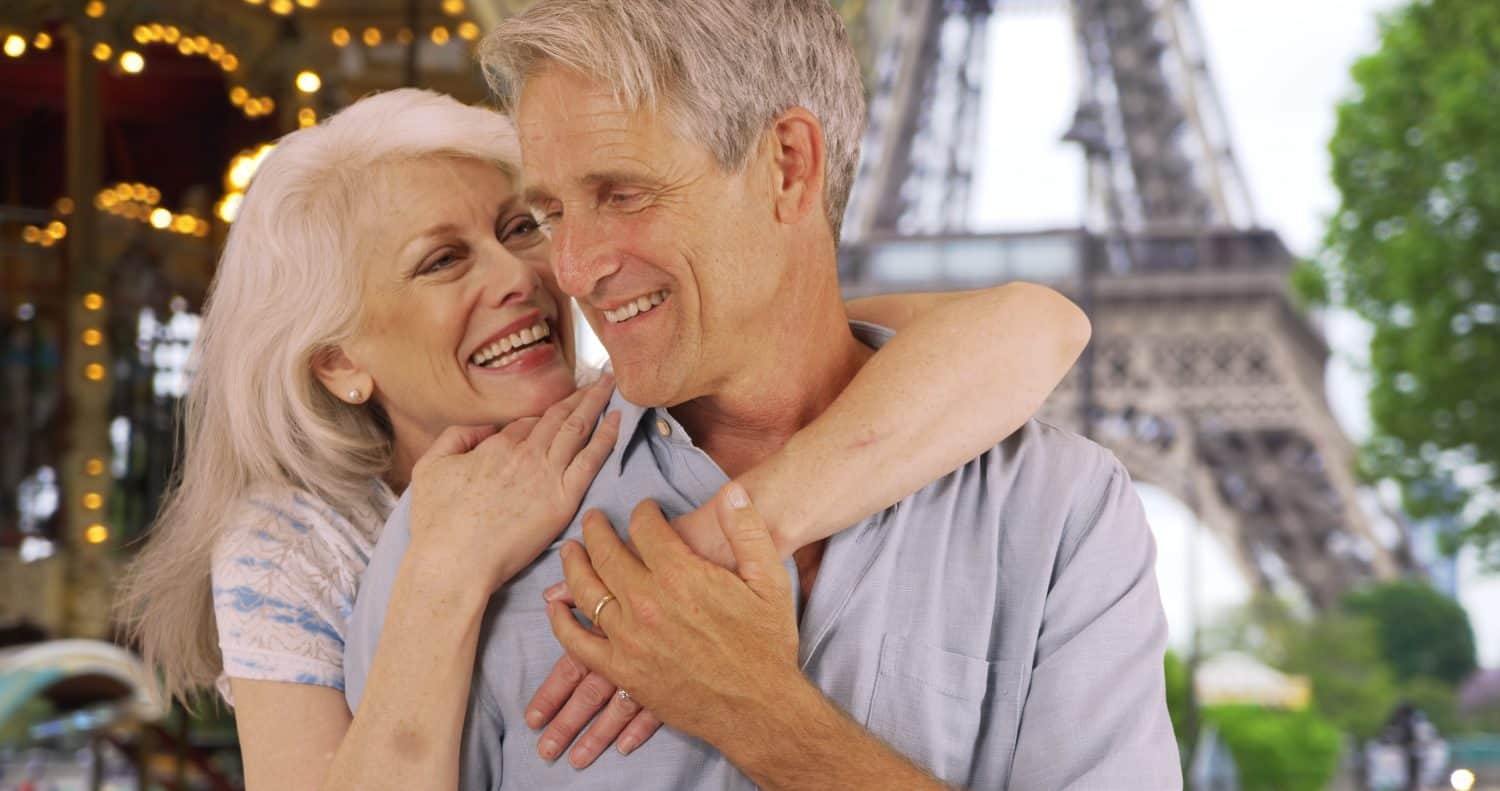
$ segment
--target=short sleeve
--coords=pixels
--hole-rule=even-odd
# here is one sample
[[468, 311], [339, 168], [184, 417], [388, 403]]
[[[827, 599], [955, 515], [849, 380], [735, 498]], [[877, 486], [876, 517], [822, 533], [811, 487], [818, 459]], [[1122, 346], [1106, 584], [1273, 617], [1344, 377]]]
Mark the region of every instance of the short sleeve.
[[1102, 453], [1093, 475], [1079, 470], [1079, 480], [1088, 482], [1068, 519], [1043, 614], [1029, 692], [1025, 701], [1009, 786], [1013, 789], [1096, 789], [1159, 791], [1183, 787], [1177, 748], [1166, 705], [1163, 665], [1167, 628], [1155, 576], [1155, 545], [1144, 511], [1123, 465]]
[[[279, 681], [344, 689], [343, 657], [345, 625], [352, 609], [357, 576], [367, 557], [357, 546], [344, 546], [336, 525], [326, 524], [316, 509], [298, 508], [298, 503], [253, 502], [241, 510], [242, 516], [215, 547], [212, 569], [212, 595], [225, 678]], [[220, 692], [231, 703], [225, 682], [221, 678]]]

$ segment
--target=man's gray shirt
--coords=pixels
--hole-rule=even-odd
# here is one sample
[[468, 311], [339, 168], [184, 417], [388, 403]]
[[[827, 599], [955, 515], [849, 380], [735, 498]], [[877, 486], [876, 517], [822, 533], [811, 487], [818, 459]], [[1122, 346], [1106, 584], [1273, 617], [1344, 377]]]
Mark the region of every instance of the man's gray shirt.
[[[1154, 573], [1155, 547], [1139, 501], [1123, 466], [1104, 448], [1044, 423], [1031, 421], [1003, 443], [902, 501], [830, 538], [812, 591], [799, 615], [801, 667], [809, 679], [854, 720], [947, 783], [982, 789], [1156, 791], [1181, 788], [1178, 754], [1166, 708], [1163, 673], [1166, 625]], [[591, 768], [575, 771], [564, 758], [548, 764], [536, 755], [538, 735], [524, 724], [525, 706], [563, 652], [551, 633], [541, 591], [563, 578], [557, 551], [565, 539], [581, 539], [581, 515], [601, 508], [623, 535], [632, 509], [641, 499], [654, 498], [672, 519], [710, 499], [728, 479], [666, 410], [631, 406], [616, 393], [610, 408], [622, 411], [621, 438], [566, 530], [541, 557], [493, 596], [484, 617], [461, 755], [462, 789], [748, 789], [754, 786], [712, 746], [667, 727], [627, 757], [608, 749]], [[346, 694], [352, 712], [358, 708], [401, 557], [409, 544], [407, 495], [391, 515], [362, 580], [345, 647]], [[855, 334], [872, 347], [885, 343], [890, 331], [854, 322]]]

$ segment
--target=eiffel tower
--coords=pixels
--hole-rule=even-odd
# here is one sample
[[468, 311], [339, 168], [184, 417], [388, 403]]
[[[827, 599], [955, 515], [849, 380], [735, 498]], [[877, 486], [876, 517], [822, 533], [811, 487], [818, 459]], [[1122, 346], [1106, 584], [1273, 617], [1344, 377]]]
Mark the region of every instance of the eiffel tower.
[[[1257, 589], [1300, 593], [1314, 607], [1327, 608], [1358, 583], [1410, 573], [1416, 568], [1404, 536], [1379, 536], [1359, 504], [1352, 448], [1330, 412], [1322, 387], [1329, 347], [1291, 300], [1287, 277], [1294, 260], [1275, 232], [1257, 225], [1254, 205], [1233, 150], [1207, 61], [1204, 40], [1189, 0], [895, 0], [882, 4], [849, 0], [838, 4], [863, 54], [871, 93], [871, 123], [844, 231], [840, 268], [847, 294], [973, 288], [1019, 278], [1045, 282], [1073, 296], [1093, 319], [1095, 341], [1044, 410], [1044, 418], [1109, 446], [1137, 480], [1159, 486], [1187, 505], [1229, 547], [1246, 580]], [[985, 77], [985, 45], [989, 28], [1012, 14], [1068, 14], [1082, 74], [1078, 110], [1064, 139], [1079, 146], [1088, 167], [1086, 226], [1073, 230], [983, 235], [966, 229], [975, 154], [981, 145], [1004, 145], [1004, 139], [979, 141], [976, 118]]]

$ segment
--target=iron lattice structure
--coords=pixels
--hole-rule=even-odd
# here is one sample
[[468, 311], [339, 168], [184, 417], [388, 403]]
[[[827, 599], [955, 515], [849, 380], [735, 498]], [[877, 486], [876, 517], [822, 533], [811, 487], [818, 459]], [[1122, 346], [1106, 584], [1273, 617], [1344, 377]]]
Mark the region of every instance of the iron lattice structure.
[[[1012, 279], [1045, 281], [1073, 295], [1092, 316], [1095, 341], [1045, 409], [1047, 419], [1091, 436], [1116, 452], [1137, 479], [1160, 486], [1188, 505], [1230, 548], [1252, 586], [1300, 591], [1316, 607], [1331, 606], [1351, 586], [1416, 570], [1402, 530], [1378, 536], [1351, 472], [1354, 454], [1322, 395], [1328, 347], [1291, 301], [1286, 277], [1294, 261], [1274, 232], [1257, 227], [1253, 202], [1231, 146], [1228, 125], [1209, 69], [1204, 38], [1188, 0], [1096, 0], [1046, 1], [899, 0], [880, 6], [844, 3], [863, 15], [855, 36], [864, 47], [871, 92], [871, 126], [844, 233], [841, 274], [850, 294], [911, 289], [972, 288]], [[974, 234], [965, 228], [975, 153], [981, 145], [1005, 145], [1003, 137], [980, 141], [976, 121], [983, 83], [986, 30], [1014, 13], [1068, 13], [1079, 62], [1079, 108], [1063, 139], [1078, 144], [1087, 161], [1088, 186], [1085, 228], [1061, 232]]]

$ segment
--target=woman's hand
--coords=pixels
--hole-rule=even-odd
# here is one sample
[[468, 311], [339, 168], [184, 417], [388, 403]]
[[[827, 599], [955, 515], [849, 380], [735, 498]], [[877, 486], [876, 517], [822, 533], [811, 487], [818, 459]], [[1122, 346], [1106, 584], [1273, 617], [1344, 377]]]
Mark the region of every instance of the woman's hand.
[[538, 557], [570, 521], [591, 482], [611, 452], [619, 432], [619, 413], [612, 413], [589, 435], [612, 393], [612, 378], [606, 374], [600, 381], [552, 406], [542, 417], [518, 420], [497, 431], [492, 427], [449, 428], [413, 467], [411, 518], [412, 553], [446, 571], [461, 586], [482, 581], [493, 592]]

